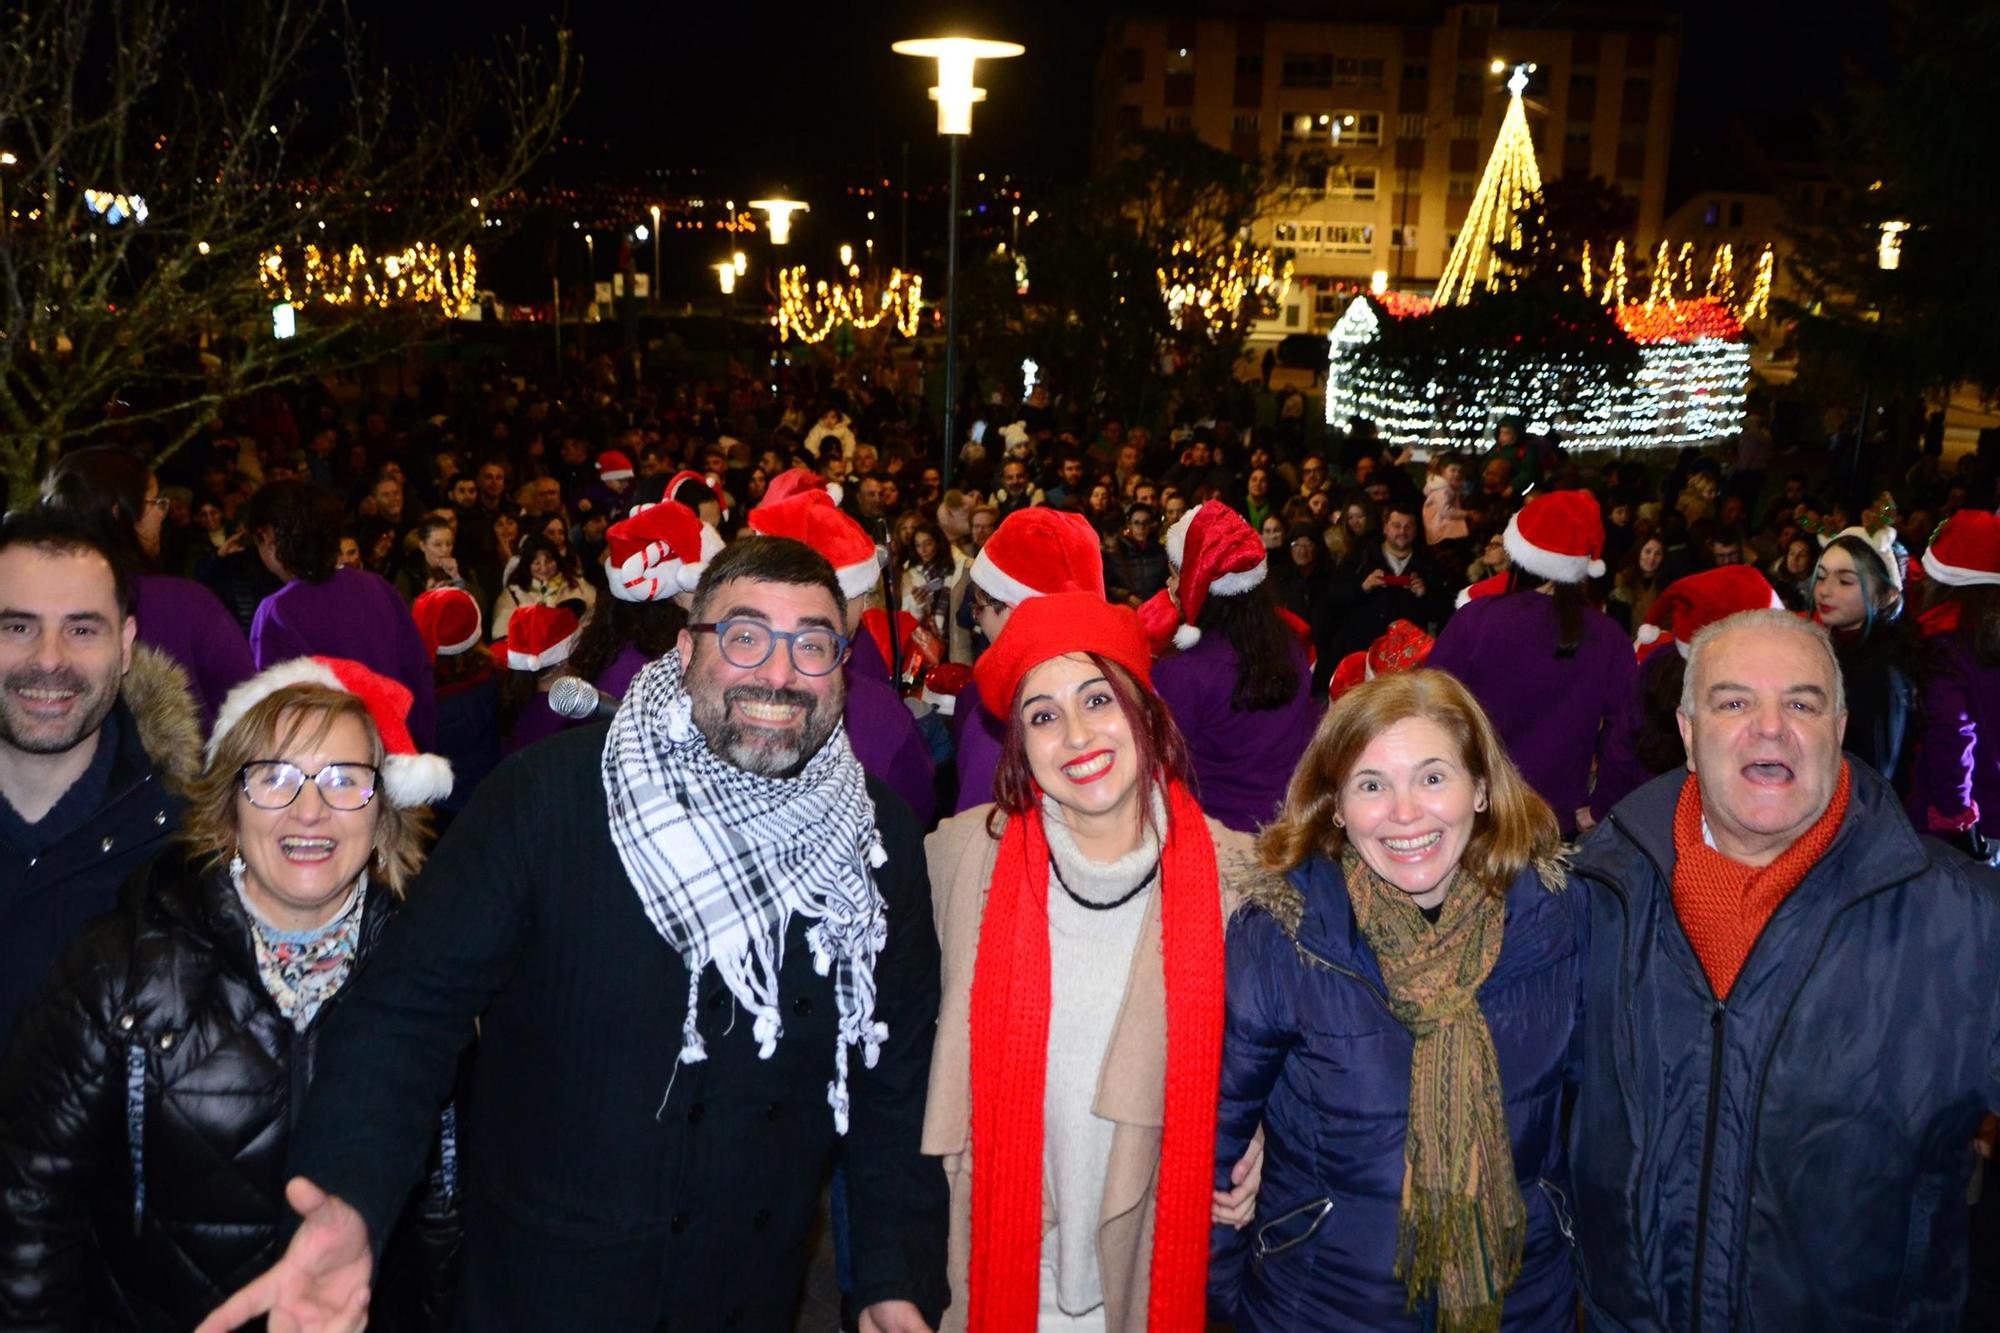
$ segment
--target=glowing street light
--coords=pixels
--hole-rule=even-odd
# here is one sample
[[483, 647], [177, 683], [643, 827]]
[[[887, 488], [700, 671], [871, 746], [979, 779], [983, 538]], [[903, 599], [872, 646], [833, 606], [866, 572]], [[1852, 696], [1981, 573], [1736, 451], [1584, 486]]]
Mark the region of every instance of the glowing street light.
[[652, 232], [654, 255], [653, 273], [650, 294], [650, 304], [657, 305], [659, 299], [660, 277], [660, 230], [661, 206], [655, 202], [649, 210], [652, 221]]
[[949, 201], [947, 263], [946, 325], [942, 483], [949, 490], [957, 447], [955, 420], [957, 384], [957, 262], [960, 203], [960, 142], [971, 134], [972, 106], [986, 98], [986, 91], [973, 83], [977, 60], [1012, 58], [1024, 54], [1026, 47], [1012, 42], [962, 37], [940, 37], [899, 41], [892, 44], [894, 53], [937, 61], [938, 83], [928, 91], [938, 108], [938, 133], [949, 140]]
[[790, 243], [791, 215], [795, 212], [809, 212], [809, 205], [804, 202], [782, 198], [770, 198], [749, 201], [749, 208], [765, 212], [772, 245], [784, 245]]
[[840, 266], [845, 269], [851, 266], [853, 259], [853, 248], [851, 244], [843, 243], [839, 248], [839, 258]]
[[1892, 220], [1881, 223], [1878, 244], [1878, 268], [1886, 271], [1900, 269], [1902, 237], [1910, 225], [1907, 221]]
[[737, 273], [736, 264], [732, 261], [722, 261], [711, 266], [717, 274], [721, 293], [726, 296], [732, 295], [735, 289]]
[[733, 253], [731, 262], [735, 272], [738, 276], [745, 275], [747, 268], [747, 256], [744, 251], [738, 250]]

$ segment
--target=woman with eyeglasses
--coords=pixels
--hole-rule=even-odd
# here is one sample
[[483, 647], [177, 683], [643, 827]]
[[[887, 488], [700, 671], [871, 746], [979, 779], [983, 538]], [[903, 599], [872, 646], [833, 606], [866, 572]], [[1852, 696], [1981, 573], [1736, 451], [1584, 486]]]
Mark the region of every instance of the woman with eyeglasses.
[[43, 485], [43, 503], [82, 515], [127, 572], [139, 641], [164, 653], [188, 670], [204, 725], [210, 724], [225, 694], [255, 671], [250, 648], [242, 630], [215, 594], [196, 580], [164, 572], [161, 559], [167, 503], [156, 475], [140, 455], [121, 446], [102, 445], [78, 449], [64, 455], [50, 471]]
[[[179, 844], [131, 880], [120, 905], [78, 936], [19, 1025], [0, 1075], [0, 1326], [185, 1330], [279, 1255], [310, 1200], [287, 1188], [290, 1137], [311, 1077], [317, 1035], [376, 943], [422, 858], [429, 804], [450, 792], [451, 769], [440, 757], [416, 753], [408, 729], [409, 691], [351, 660], [305, 657], [266, 670], [229, 693], [191, 789]], [[432, 1172], [389, 1239], [367, 1315], [374, 1328], [444, 1328], [457, 1241], [456, 1116], [442, 1106]]]

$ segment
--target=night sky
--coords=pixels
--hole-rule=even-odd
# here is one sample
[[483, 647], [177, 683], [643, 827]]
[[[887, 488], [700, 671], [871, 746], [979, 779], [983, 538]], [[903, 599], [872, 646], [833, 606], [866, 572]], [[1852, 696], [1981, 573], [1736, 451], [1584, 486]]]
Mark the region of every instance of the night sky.
[[[569, 128], [608, 147], [607, 165], [629, 168], [702, 166], [718, 170], [735, 189], [832, 174], [897, 175], [902, 142], [911, 143], [913, 176], [943, 161], [928, 100], [929, 63], [892, 55], [888, 44], [897, 38], [957, 31], [1020, 41], [1029, 49], [1023, 58], [980, 66], [991, 101], [977, 110], [967, 167], [1012, 171], [1059, 183], [1086, 172], [1092, 76], [1107, 17], [1121, 11], [1176, 12], [1181, 6], [1078, 0], [997, 3], [993, 0], [893, 0], [823, 5], [576, 0], [567, 15], [585, 62], [582, 96]], [[1663, 6], [1683, 14], [1684, 53], [1677, 120], [1680, 150], [1713, 135], [1732, 113], [1792, 109], [1837, 98], [1844, 55], [1885, 50], [1887, 0], [1675, 0]], [[546, 33], [551, 25], [549, 0], [357, 1], [357, 9], [394, 51], [474, 51], [488, 34], [520, 28]], [[1542, 24], [1561, 26], [1568, 0], [1549, 0], [1536, 11]]]

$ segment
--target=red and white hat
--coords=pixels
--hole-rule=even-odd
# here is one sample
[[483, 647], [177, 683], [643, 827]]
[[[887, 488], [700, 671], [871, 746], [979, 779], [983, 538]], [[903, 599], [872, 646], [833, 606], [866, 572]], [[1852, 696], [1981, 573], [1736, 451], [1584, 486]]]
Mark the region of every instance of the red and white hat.
[[654, 504], [635, 506], [625, 519], [607, 529], [605, 568], [610, 592], [616, 599], [631, 602], [663, 601], [694, 589], [710, 561], [725, 549], [721, 535], [685, 505], [670, 500]]
[[1462, 609], [1473, 600], [1502, 594], [1506, 591], [1511, 573], [1508, 569], [1502, 571], [1470, 584], [1459, 592], [1455, 601], [1456, 608]]
[[567, 607], [528, 605], [516, 609], [507, 620], [507, 636], [492, 645], [492, 650], [512, 670], [537, 671], [558, 665], [568, 658], [580, 635], [580, 622], [576, 613]]
[[1208, 596], [1242, 595], [1261, 584], [1267, 575], [1267, 554], [1259, 536], [1234, 509], [1219, 501], [1209, 500], [1189, 510], [1168, 530], [1163, 544], [1170, 563], [1179, 576], [1177, 595], [1184, 622], [1174, 632], [1173, 643], [1184, 650], [1201, 641], [1201, 631], [1194, 625]]
[[413, 603], [412, 612], [418, 630], [433, 661], [442, 656], [454, 656], [466, 652], [479, 643], [484, 625], [477, 602], [464, 588], [448, 587], [428, 591], [418, 596]]
[[827, 487], [824, 477], [812, 470], [802, 467], [792, 467], [769, 479], [765, 492], [756, 508], [783, 502], [809, 491], [825, 491]]
[[413, 696], [406, 686], [353, 660], [329, 657], [303, 657], [280, 662], [234, 687], [224, 699], [205, 749], [204, 761], [212, 764], [220, 744], [252, 708], [276, 692], [291, 686], [308, 685], [355, 696], [363, 703], [386, 751], [381, 771], [384, 794], [399, 808], [429, 805], [451, 793], [453, 778], [450, 762], [440, 755], [419, 752], [407, 724]]
[[1412, 672], [1424, 666], [1435, 644], [1435, 638], [1408, 619], [1397, 619], [1364, 651], [1355, 652], [1342, 659], [1329, 684], [1329, 702], [1335, 702], [1348, 691], [1366, 681], [1382, 676]]
[[1587, 490], [1552, 491], [1530, 499], [1524, 508], [1511, 518], [1503, 536], [1503, 544], [1515, 564], [1532, 575], [1562, 583], [1579, 583], [1604, 576], [1606, 569], [1602, 559], [1605, 536], [1598, 499]]
[[625, 453], [617, 450], [608, 450], [599, 454], [596, 460], [596, 470], [600, 480], [607, 481], [631, 479], [634, 474], [633, 462]]
[[882, 571], [877, 547], [857, 521], [839, 509], [825, 490], [808, 490], [774, 503], [767, 500], [749, 513], [748, 526], [762, 536], [789, 538], [802, 542], [826, 558], [833, 566], [844, 595], [851, 600], [865, 596], [879, 584]]
[[952, 716], [955, 711], [956, 699], [973, 683], [972, 667], [964, 663], [944, 662], [930, 668], [925, 677], [921, 698], [941, 715]]
[[1693, 639], [1704, 627], [1743, 611], [1785, 608], [1782, 600], [1758, 569], [1749, 565], [1727, 565], [1679, 578], [1661, 592], [1635, 638], [1642, 660], [1671, 632], [1672, 641], [1683, 658], [1688, 657]]
[[1005, 517], [974, 559], [970, 573], [971, 581], [996, 601], [1014, 608], [1037, 596], [1084, 591], [1104, 598], [1102, 547], [1096, 531], [1081, 513], [1029, 506]]
[[1950, 516], [1940, 528], [1922, 557], [1921, 566], [1931, 579], [1949, 586], [1986, 585], [2000, 584], [2000, 515], [1983, 510], [1965, 509]]

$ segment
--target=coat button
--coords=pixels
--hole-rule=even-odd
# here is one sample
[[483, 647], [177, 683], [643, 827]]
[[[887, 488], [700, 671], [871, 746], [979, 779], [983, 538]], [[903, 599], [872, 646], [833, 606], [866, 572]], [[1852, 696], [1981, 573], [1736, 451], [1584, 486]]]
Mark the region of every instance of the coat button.
[[112, 850], [114, 843], [114, 838], [107, 836], [101, 841], [101, 852], [108, 853]]
[[119, 1022], [119, 1026], [122, 1031], [131, 1031], [135, 1023], [135, 1019], [134, 1015], [128, 1013], [120, 1017]]
[[685, 1232], [689, 1226], [690, 1220], [689, 1215], [685, 1212], [676, 1212], [670, 1220], [670, 1229], [672, 1233], [677, 1235]]
[[771, 1102], [767, 1108], [767, 1119], [775, 1120], [781, 1117], [784, 1109], [782, 1102]]
[[695, 1103], [689, 1108], [686, 1118], [689, 1124], [699, 1123], [705, 1115], [705, 1106], [701, 1103]]
[[809, 1016], [813, 1011], [813, 1003], [809, 997], [799, 997], [794, 1001], [793, 1008], [794, 1014], [801, 1017]]
[[167, 1051], [171, 1049], [175, 1040], [174, 1033], [168, 1032], [160, 1035], [159, 1046], [162, 1051]]
[[156, 826], [163, 826], [166, 821], [166, 812], [163, 810], [156, 812], [153, 821]]

